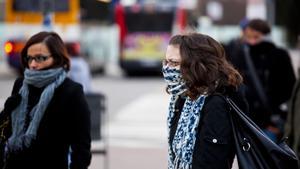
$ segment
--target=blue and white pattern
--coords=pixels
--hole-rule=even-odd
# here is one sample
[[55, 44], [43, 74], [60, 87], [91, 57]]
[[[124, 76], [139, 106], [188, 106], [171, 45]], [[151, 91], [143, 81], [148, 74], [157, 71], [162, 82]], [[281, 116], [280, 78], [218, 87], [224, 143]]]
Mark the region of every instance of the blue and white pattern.
[[181, 74], [180, 69], [175, 67], [163, 66], [162, 72], [165, 80], [166, 81], [168, 86], [167, 85], [167, 90], [170, 94], [175, 95], [180, 95], [186, 91], [186, 86]]
[[[182, 110], [178, 123], [177, 129], [174, 138], [172, 142], [170, 142], [170, 135], [169, 138], [169, 152], [168, 169], [191, 169], [192, 165], [192, 160], [195, 142], [196, 140], [196, 130], [199, 124], [200, 118], [200, 113], [203, 107], [205, 101], [206, 95], [201, 95], [196, 100], [192, 100], [188, 97], [187, 97]], [[170, 132], [171, 122], [173, 119], [175, 111], [175, 103], [178, 97], [179, 96], [173, 95], [171, 99], [169, 107], [168, 124], [169, 134]]]
[[[200, 117], [200, 113], [202, 109], [207, 95], [200, 95], [195, 101], [188, 97], [187, 96], [180, 116], [178, 123], [175, 135], [171, 143], [170, 136], [168, 136], [169, 144], [168, 153], [169, 151], [168, 169], [192, 169], [192, 160], [195, 142], [196, 140], [196, 130], [199, 124]], [[173, 120], [175, 112], [175, 104], [178, 97], [187, 91], [187, 88], [184, 79], [183, 79], [179, 68], [174, 67], [164, 66], [162, 70], [164, 78], [168, 85], [167, 88], [168, 92], [172, 95], [169, 107], [168, 119], [168, 133], [170, 133], [171, 123]]]

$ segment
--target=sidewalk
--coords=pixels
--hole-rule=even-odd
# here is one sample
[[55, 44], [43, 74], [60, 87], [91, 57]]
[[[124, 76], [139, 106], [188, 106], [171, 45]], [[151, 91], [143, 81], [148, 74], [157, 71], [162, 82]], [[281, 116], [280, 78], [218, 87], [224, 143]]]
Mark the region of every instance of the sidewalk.
[[[107, 157], [106, 157], [102, 155], [93, 155], [92, 162], [89, 168], [90, 169], [167, 169], [167, 151], [166, 149], [158, 148], [136, 148], [114, 147], [110, 147], [108, 150], [109, 153]], [[235, 160], [233, 164], [232, 169], [238, 169], [238, 165], [236, 159]]]
[[[168, 100], [168, 96], [158, 91], [157, 93], [149, 94], [139, 97], [130, 104], [122, 108], [113, 119], [108, 119], [109, 123], [106, 124], [104, 131], [108, 138], [105, 140], [108, 146], [107, 149], [108, 153], [107, 156], [100, 154], [93, 154], [93, 157], [90, 169], [163, 169], [167, 169], [167, 133], [165, 111], [163, 110], [167, 110]], [[93, 144], [94, 148], [98, 149], [99, 145]]]
[[91, 165], [90, 165], [89, 169], [166, 169], [167, 167], [167, 150], [160, 148], [138, 148], [122, 147], [112, 146], [114, 147], [109, 147], [108, 152], [108, 156], [106, 157], [102, 155], [98, 155], [94, 154], [93, 156]]

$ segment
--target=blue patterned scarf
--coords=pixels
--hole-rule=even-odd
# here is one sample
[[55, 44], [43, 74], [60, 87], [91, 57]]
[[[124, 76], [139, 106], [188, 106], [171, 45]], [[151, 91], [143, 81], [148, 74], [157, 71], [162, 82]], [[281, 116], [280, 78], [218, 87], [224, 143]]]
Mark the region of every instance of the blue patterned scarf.
[[[36, 135], [42, 118], [48, 105], [52, 98], [55, 90], [64, 81], [66, 77], [66, 71], [62, 68], [58, 68], [56, 69], [41, 70], [39, 71], [26, 69], [24, 73], [24, 79], [23, 84], [19, 92], [22, 97], [22, 100], [19, 106], [13, 111], [11, 116], [12, 120], [12, 134], [7, 143], [6, 148], [6, 152], [17, 152], [29, 147], [34, 139], [36, 139]], [[32, 85], [38, 88], [44, 88], [44, 89], [41, 95], [38, 103], [34, 106], [29, 113], [27, 109], [28, 105], [28, 101], [29, 89], [28, 85]], [[25, 127], [26, 122], [26, 118], [29, 114], [30, 119], [28, 128]]]
[[167, 83], [167, 91], [172, 94], [175, 95], [180, 95], [186, 91], [186, 86], [181, 74], [180, 69], [175, 67], [163, 66], [162, 71], [164, 78], [164, 79]]
[[[168, 136], [169, 144], [168, 153], [169, 151], [168, 169], [192, 169], [192, 160], [195, 142], [196, 140], [196, 130], [199, 125], [200, 117], [200, 113], [203, 107], [205, 101], [206, 95], [201, 95], [195, 100], [193, 100], [188, 97], [186, 99], [179, 119], [175, 135], [171, 143], [170, 136]], [[175, 111], [175, 107], [176, 101], [179, 97], [181, 95], [187, 91], [187, 89], [179, 68], [164, 66], [162, 70], [164, 78], [168, 85], [167, 88], [168, 92], [172, 94], [172, 95], [169, 107], [168, 120], [168, 128], [170, 134], [171, 124], [171, 120], [172, 122], [174, 117]]]
[[[196, 140], [196, 130], [199, 125], [200, 117], [203, 106], [205, 101], [206, 95], [201, 95], [196, 100], [192, 100], [188, 97], [186, 98], [178, 123], [176, 131], [174, 138], [172, 142], [170, 142], [170, 135], [169, 138], [169, 152], [168, 169], [192, 169], [192, 160], [195, 142]], [[175, 103], [178, 97], [174, 95], [171, 98], [169, 107], [168, 122], [169, 133], [170, 133], [171, 123], [174, 117], [175, 109]]]

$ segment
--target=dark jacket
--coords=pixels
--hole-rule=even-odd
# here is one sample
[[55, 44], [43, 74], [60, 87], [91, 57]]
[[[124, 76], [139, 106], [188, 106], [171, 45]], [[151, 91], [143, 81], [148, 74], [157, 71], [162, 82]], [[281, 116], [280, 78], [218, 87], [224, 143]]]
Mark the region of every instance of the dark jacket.
[[[91, 157], [90, 149], [91, 145], [90, 128], [90, 112], [83, 93], [82, 86], [75, 82], [67, 78], [55, 91], [54, 95], [48, 106], [39, 126], [37, 133], [37, 137], [30, 148], [23, 151], [17, 154], [10, 154], [6, 164], [7, 164], [6, 169], [19, 169], [23, 168], [34, 169], [68, 169], [68, 157], [69, 151], [71, 148], [70, 162], [70, 169], [87, 169], [90, 163]], [[30, 86], [29, 89], [29, 95], [28, 110], [31, 110], [38, 101], [43, 89], [41, 89]], [[22, 84], [23, 79], [17, 79], [13, 88], [12, 95], [17, 94]]]
[[[211, 95], [206, 98], [202, 111], [199, 124], [196, 135], [196, 141], [193, 154], [192, 169], [231, 169], [235, 153], [235, 147], [229, 113], [229, 108], [226, 102], [223, 98], [218, 95]], [[184, 102], [184, 99], [179, 99], [176, 104], [174, 120], [171, 122], [170, 139], [173, 140], [176, 130], [178, 122]], [[227, 95], [233, 99], [236, 103], [243, 110], [247, 113], [248, 108], [245, 100], [240, 93], [235, 92]]]
[[286, 50], [276, 47], [273, 43], [266, 41], [260, 43], [256, 45], [250, 46], [249, 45], [250, 57], [252, 61], [263, 88], [267, 97], [270, 109], [265, 106], [261, 101], [251, 77], [249, 69], [247, 67], [245, 59], [245, 52], [242, 47], [244, 45], [241, 41], [237, 40], [232, 42], [225, 47], [227, 55], [229, 59], [232, 63], [240, 72], [244, 78], [244, 82], [246, 86], [245, 94], [247, 101], [248, 101], [252, 119], [261, 127], [265, 127], [269, 125], [272, 125], [271, 118], [272, 115], [278, 115], [285, 119], [287, 114], [286, 110], [281, 109], [281, 105], [287, 102], [291, 96], [292, 91], [295, 80], [295, 76], [290, 57]]

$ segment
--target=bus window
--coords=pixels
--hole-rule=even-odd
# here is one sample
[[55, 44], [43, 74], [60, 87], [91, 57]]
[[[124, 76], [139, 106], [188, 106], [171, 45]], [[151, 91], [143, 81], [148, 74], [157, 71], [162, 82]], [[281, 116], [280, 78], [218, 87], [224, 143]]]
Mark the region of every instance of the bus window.
[[19, 72], [22, 72], [22, 68], [20, 64], [20, 52], [25, 43], [27, 38], [32, 35], [40, 31], [45, 30], [42, 24], [44, 20], [43, 11], [50, 11], [53, 17], [52, 30], [60, 34], [66, 43], [79, 43], [80, 33], [80, 26], [78, 14], [80, 9], [79, 6], [79, 0], [5, 0], [4, 11], [4, 23], [6, 27], [3, 31], [3, 36], [0, 40], [0, 44], [5, 44], [5, 50], [3, 50], [7, 62], [11, 67]]
[[69, 0], [53, 0], [49, 1], [33, 0], [13, 0], [13, 10], [17, 12], [40, 12], [42, 8], [48, 7], [51, 11], [58, 12], [67, 12], [69, 9]]
[[171, 36], [173, 26], [174, 16], [174, 9], [170, 8], [169, 10], [161, 10], [158, 4], [151, 4], [148, 6], [136, 4], [136, 6], [123, 7], [120, 5], [116, 5], [116, 21], [119, 26], [120, 30], [120, 65], [124, 72], [130, 75], [142, 72], [161, 72], [161, 62], [164, 57], [166, 47]]
[[131, 13], [129, 12], [125, 14], [126, 25], [129, 32], [136, 32], [140, 31], [147, 32], [170, 32], [172, 28], [173, 19], [173, 15], [174, 15], [172, 12], [150, 13], [143, 12], [139, 13]]
[[6, 0], [5, 9], [5, 22], [8, 23], [16, 23], [16, 22], [24, 24], [38, 24], [42, 23], [43, 19], [43, 14], [42, 12], [46, 10], [51, 12], [52, 10], [53, 16], [53, 21], [56, 25], [57, 23], [66, 25], [69, 24], [79, 24], [79, 19], [78, 15], [79, 11], [79, 0], [23, 0]]

